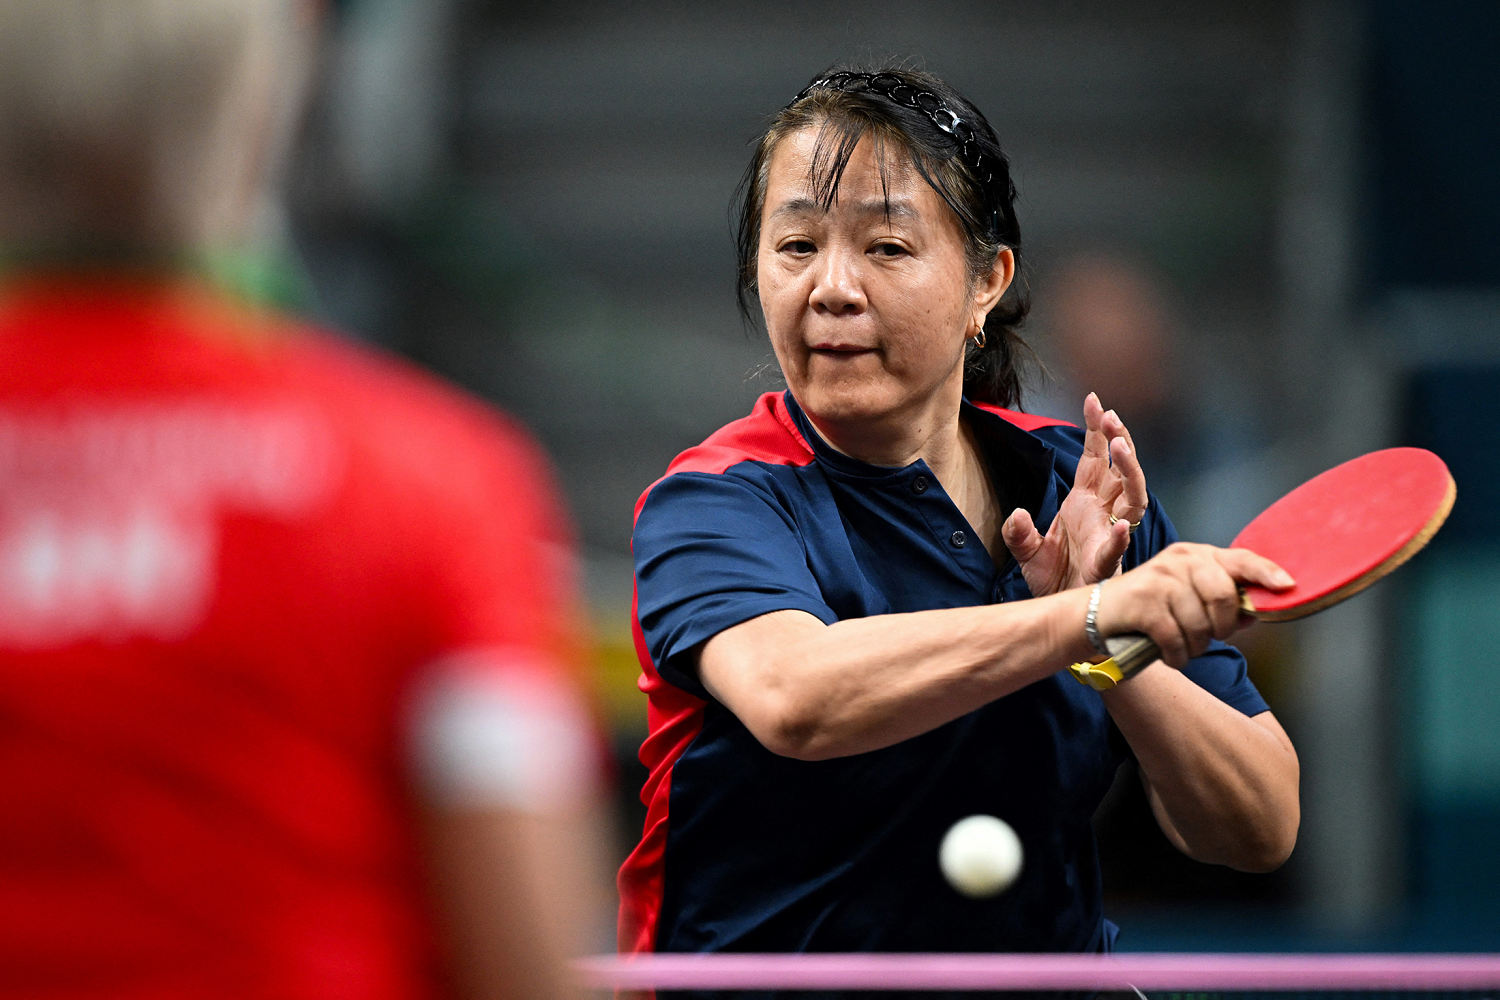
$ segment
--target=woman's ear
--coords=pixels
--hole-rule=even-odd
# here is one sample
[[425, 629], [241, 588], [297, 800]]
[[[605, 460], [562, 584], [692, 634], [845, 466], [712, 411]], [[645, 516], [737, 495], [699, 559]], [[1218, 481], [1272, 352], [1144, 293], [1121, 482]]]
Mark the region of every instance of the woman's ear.
[[997, 256], [991, 269], [980, 277], [975, 289], [974, 300], [977, 324], [982, 328], [985, 318], [999, 301], [1014, 279], [1015, 273], [1015, 259], [1013, 251], [1008, 247], [1002, 247]]

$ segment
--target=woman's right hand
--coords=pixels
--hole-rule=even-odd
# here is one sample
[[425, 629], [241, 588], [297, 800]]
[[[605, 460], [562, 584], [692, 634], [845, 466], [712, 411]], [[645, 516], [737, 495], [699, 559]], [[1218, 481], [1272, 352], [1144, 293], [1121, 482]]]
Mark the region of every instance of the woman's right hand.
[[1137, 632], [1148, 636], [1159, 648], [1163, 662], [1178, 669], [1206, 649], [1211, 639], [1225, 639], [1254, 620], [1240, 609], [1239, 586], [1250, 583], [1278, 591], [1293, 585], [1293, 579], [1275, 563], [1249, 550], [1220, 548], [1202, 544], [1177, 542], [1139, 566], [1104, 583], [1095, 624], [1103, 636]]

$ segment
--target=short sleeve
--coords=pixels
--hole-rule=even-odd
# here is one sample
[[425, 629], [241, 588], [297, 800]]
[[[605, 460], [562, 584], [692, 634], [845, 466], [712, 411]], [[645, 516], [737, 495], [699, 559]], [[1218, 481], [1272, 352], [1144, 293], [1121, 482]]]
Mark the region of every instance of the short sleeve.
[[652, 660], [663, 679], [694, 694], [704, 696], [693, 658], [700, 644], [729, 627], [775, 610], [803, 610], [830, 624], [838, 618], [822, 598], [794, 520], [772, 490], [733, 475], [683, 472], [669, 476], [652, 488], [638, 515], [632, 544], [635, 566], [639, 625]]

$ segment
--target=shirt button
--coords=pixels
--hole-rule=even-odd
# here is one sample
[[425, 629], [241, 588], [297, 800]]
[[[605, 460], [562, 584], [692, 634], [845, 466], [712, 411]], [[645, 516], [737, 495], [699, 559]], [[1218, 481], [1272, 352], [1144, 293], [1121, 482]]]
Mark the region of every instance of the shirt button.
[[925, 493], [929, 486], [929, 482], [926, 476], [918, 476], [912, 481], [911, 488], [914, 493], [919, 495]]
[[954, 531], [950, 538], [950, 542], [954, 547], [961, 548], [965, 546], [966, 542], [966, 534], [962, 530]]

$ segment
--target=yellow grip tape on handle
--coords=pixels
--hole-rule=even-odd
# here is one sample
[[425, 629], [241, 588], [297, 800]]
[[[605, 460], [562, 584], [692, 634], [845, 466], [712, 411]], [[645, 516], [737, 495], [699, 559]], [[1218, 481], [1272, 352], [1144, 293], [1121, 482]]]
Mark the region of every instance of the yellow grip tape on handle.
[[1124, 675], [1112, 656], [1098, 663], [1082, 662], [1073, 664], [1069, 669], [1078, 681], [1098, 691], [1107, 691], [1112, 689], [1124, 680]]
[[1099, 691], [1111, 690], [1156, 659], [1160, 654], [1154, 643], [1144, 635], [1125, 634], [1106, 637], [1104, 641], [1110, 655], [1098, 662], [1075, 663], [1069, 669], [1077, 680]]

